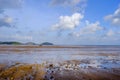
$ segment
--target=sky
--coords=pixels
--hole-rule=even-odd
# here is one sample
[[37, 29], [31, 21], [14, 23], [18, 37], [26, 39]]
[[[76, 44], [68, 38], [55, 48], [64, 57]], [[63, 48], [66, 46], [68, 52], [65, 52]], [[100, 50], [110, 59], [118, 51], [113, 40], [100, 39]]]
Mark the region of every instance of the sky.
[[25, 43], [28, 42], [42, 43], [43, 42], [51, 42], [55, 44], [62, 45], [120, 45], [120, 0], [70, 0], [0, 0], [0, 41], [17, 41]]

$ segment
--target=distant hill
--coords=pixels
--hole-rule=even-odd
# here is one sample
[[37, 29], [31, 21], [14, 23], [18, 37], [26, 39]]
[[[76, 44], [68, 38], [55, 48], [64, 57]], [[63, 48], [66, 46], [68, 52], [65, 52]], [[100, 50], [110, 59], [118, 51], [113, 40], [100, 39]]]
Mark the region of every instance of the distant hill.
[[17, 42], [0, 42], [1, 46], [2, 44], [5, 45], [3, 44], [10, 45], [21, 45], [23, 43]]
[[32, 42], [27, 42], [29, 43], [25, 43], [25, 45], [36, 45], [36, 43]]
[[39, 45], [54, 45], [54, 44], [49, 42], [45, 42], [41, 44]]
[[[0, 45], [39, 45], [33, 42], [22, 43], [15, 41], [4, 42], [0, 41]], [[43, 42], [45, 43], [41, 43], [40, 46], [45, 45], [55, 45], [53, 43], [47, 42]]]

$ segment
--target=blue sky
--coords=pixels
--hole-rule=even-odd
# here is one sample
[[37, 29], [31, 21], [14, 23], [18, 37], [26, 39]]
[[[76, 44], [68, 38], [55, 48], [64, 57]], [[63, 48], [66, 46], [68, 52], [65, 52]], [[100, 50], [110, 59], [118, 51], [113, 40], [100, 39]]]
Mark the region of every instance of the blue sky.
[[0, 41], [9, 41], [30, 42], [40, 43], [45, 42], [51, 42], [55, 44], [77, 45], [120, 45], [120, 0], [109, 0], [109, 2], [106, 0], [0, 0]]

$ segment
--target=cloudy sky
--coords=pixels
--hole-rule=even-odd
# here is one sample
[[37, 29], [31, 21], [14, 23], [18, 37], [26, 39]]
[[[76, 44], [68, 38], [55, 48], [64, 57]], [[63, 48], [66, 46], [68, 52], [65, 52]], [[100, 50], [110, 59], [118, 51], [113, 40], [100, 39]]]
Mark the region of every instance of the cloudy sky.
[[0, 41], [9, 41], [30, 42], [34, 42], [38, 43], [47, 42], [51, 42], [55, 44], [79, 45], [120, 45], [120, 0], [70, 0], [0, 0]]

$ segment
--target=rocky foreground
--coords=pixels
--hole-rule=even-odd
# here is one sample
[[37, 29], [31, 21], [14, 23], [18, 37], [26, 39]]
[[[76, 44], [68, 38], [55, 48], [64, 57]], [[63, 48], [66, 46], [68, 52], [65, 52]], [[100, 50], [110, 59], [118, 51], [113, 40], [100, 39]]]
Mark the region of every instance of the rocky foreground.
[[38, 64], [28, 64], [16, 63], [12, 65], [9, 66], [4, 64], [0, 64], [0, 80], [119, 80], [120, 78], [120, 68], [116, 69], [110, 69], [110, 70], [105, 68], [101, 69], [100, 69], [90, 66], [85, 67], [87, 66], [82, 67], [84, 66], [79, 66], [78, 63], [80, 62], [76, 61], [67, 61], [67, 62], [56, 64], [56, 65], [48, 63]]

